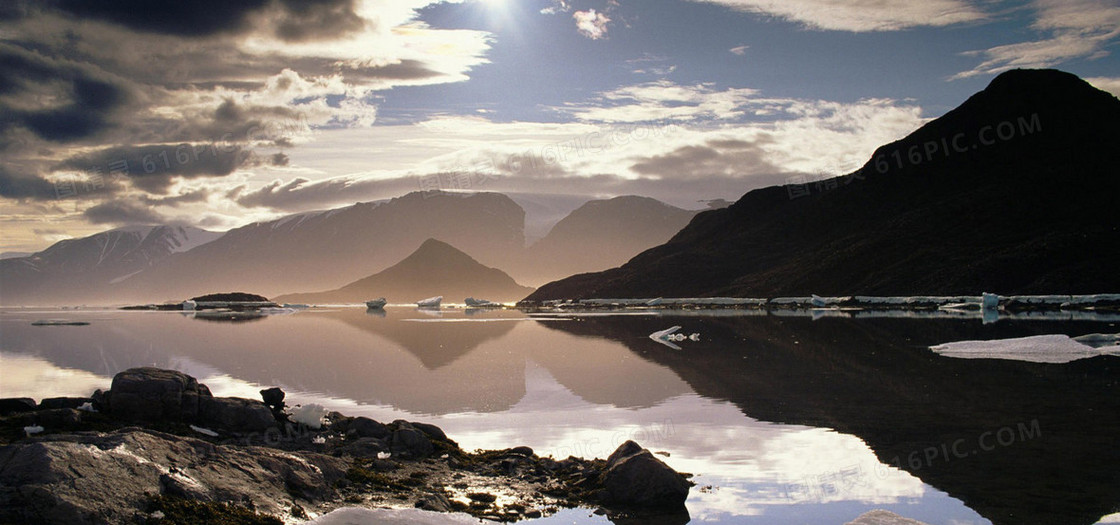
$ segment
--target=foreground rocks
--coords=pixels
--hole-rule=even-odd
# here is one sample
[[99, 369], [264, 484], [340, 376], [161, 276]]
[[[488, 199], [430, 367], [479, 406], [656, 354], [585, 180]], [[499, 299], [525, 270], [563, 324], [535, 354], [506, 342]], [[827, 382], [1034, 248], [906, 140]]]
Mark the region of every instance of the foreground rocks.
[[607, 460], [540, 458], [528, 447], [466, 453], [435, 425], [401, 420], [387, 423], [330, 412], [319, 429], [291, 421], [279, 389], [262, 390], [264, 401], [215, 397], [192, 377], [175, 371], [139, 367], [116, 375], [109, 391], [82, 398], [0, 400], [0, 523], [172, 523], [225, 516], [250, 517], [260, 523], [298, 522], [342, 507], [414, 507], [441, 512], [458, 511], [493, 520], [514, 521], [551, 514], [562, 507], [592, 507], [615, 519], [656, 519], [661, 523], [686, 523], [689, 518], [683, 504], [691, 483], [633, 441], [625, 443]]

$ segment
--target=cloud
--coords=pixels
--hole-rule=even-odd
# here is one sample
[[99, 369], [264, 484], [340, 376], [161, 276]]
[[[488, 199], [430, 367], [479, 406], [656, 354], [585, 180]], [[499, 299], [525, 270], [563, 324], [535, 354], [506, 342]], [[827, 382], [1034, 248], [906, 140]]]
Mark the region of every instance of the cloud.
[[313, 182], [305, 178], [296, 178], [286, 182], [277, 180], [255, 190], [246, 192], [244, 186], [236, 188], [228, 195], [240, 205], [249, 208], [268, 208], [274, 210], [288, 212], [299, 212], [339, 205], [346, 205], [361, 201], [375, 200], [381, 198], [396, 196], [421, 189], [415, 177], [405, 175], [391, 179], [371, 179], [356, 175], [337, 177]]
[[690, 86], [677, 84], [666, 80], [637, 84], [602, 93], [588, 104], [557, 108], [562, 112], [569, 113], [578, 119], [586, 121], [619, 123], [623, 122], [684, 121], [706, 119], [731, 119], [745, 116], [746, 106], [758, 92], [752, 89], [742, 88], [718, 90], [709, 85], [699, 84]]
[[0, 197], [21, 200], [27, 199], [34, 200], [42, 200], [57, 198], [56, 187], [53, 183], [37, 175], [24, 175], [13, 173], [5, 164], [0, 164]]
[[353, 0], [197, 0], [190, 2], [152, 2], [144, 0], [59, 0], [53, 4], [59, 10], [81, 18], [91, 18], [123, 26], [138, 32], [175, 35], [190, 38], [202, 38], [218, 35], [250, 32], [255, 29], [268, 31], [284, 41], [297, 42], [314, 39], [333, 38], [362, 30], [368, 22], [356, 13]]
[[1108, 46], [1113, 44], [1120, 35], [1120, 5], [1106, 0], [1036, 0], [1031, 4], [1036, 13], [1036, 19], [1031, 28], [1045, 37], [1036, 40], [1002, 45], [986, 49], [966, 52], [965, 56], [981, 58], [981, 62], [972, 69], [953, 75], [951, 80], [998, 73], [1015, 68], [1048, 68], [1076, 59], [1098, 59], [1109, 55]]
[[6, 116], [0, 123], [0, 131], [9, 132], [16, 128], [22, 128], [45, 140], [54, 141], [69, 141], [87, 138], [111, 126], [114, 118], [134, 96], [123, 80], [111, 76], [90, 65], [27, 50], [5, 42], [0, 42], [0, 67], [6, 72], [0, 80], [0, 112]]
[[771, 0], [692, 0], [690, 1], [718, 4], [742, 11], [799, 23], [810, 29], [858, 32], [895, 31], [918, 27], [938, 27], [983, 20], [988, 17], [981, 11], [963, 0], [925, 0], [921, 1], [905, 0], [785, 0], [778, 2]]
[[[415, 20], [417, 10], [436, 0], [251, 0], [237, 2], [206, 0], [195, 3], [165, 3], [130, 0], [32, 2], [19, 0], [0, 9], [3, 37], [0, 47], [0, 109], [0, 145], [7, 164], [25, 167], [22, 171], [50, 181], [53, 170], [76, 168], [70, 160], [90, 161], [91, 151], [108, 144], [130, 144], [137, 148], [164, 148], [166, 144], [233, 144], [246, 151], [264, 147], [293, 147], [308, 143], [319, 129], [369, 126], [377, 119], [377, 92], [390, 88], [464, 81], [470, 68], [485, 63], [491, 35], [483, 31], [435, 29]], [[205, 172], [164, 167], [137, 177], [135, 166], [130, 176], [151, 191], [163, 191], [171, 176], [196, 176]], [[9, 186], [7, 194], [26, 194], [33, 178], [28, 174]], [[129, 165], [143, 158], [128, 157]]]
[[765, 141], [726, 140], [710, 140], [701, 145], [682, 146], [670, 152], [651, 156], [632, 165], [631, 169], [639, 174], [664, 178], [696, 179], [714, 176], [737, 177], [741, 178], [759, 175], [773, 175], [783, 173], [782, 169], [770, 162], [766, 150], [761, 146]]
[[1092, 85], [1097, 88], [1110, 93], [1120, 98], [1120, 77], [1093, 77], [1084, 79]]
[[746, 54], [746, 51], [750, 48], [746, 45], [742, 45], [729, 49], [729, 52], [736, 55], [742, 56]]
[[163, 224], [167, 222], [166, 218], [153, 210], [149, 207], [143, 206], [131, 201], [115, 200], [93, 206], [84, 211], [83, 215], [90, 223], [97, 224], [130, 225], [137, 224]]
[[596, 12], [593, 8], [586, 11], [577, 11], [572, 14], [576, 22], [577, 30], [585, 37], [595, 40], [605, 38], [608, 30], [608, 24], [612, 21], [607, 15], [601, 12]]
[[98, 173], [113, 180], [121, 178], [131, 181], [133, 186], [150, 193], [165, 194], [176, 180], [203, 177], [219, 177], [228, 175], [241, 168], [268, 165], [277, 162], [283, 162], [284, 158], [262, 158], [238, 145], [196, 145], [183, 143], [178, 145], [155, 145], [110, 147], [67, 159], [53, 168], [57, 171], [69, 170]]

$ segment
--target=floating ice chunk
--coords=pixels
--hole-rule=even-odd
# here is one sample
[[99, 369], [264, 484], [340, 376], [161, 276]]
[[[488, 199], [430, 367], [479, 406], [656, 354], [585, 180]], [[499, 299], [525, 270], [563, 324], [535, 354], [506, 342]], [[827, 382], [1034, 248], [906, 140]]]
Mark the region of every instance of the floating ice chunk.
[[675, 332], [681, 329], [681, 326], [674, 326], [667, 329], [654, 332], [649, 335], [650, 339], [676, 350], [681, 350], [681, 347], [672, 342], [675, 338]]
[[965, 341], [948, 343], [931, 347], [932, 352], [948, 357], [971, 359], [995, 359], [1014, 360], [1041, 363], [1067, 363], [1075, 360], [1105, 355], [1120, 355], [1120, 349], [1112, 350], [1101, 350], [1079, 342], [1065, 335], [1042, 335], [1020, 338], [984, 341]]
[[984, 292], [982, 295], [982, 300], [981, 304], [983, 310], [993, 310], [998, 309], [999, 303], [999, 296], [995, 294]]
[[44, 427], [37, 425], [33, 425], [31, 426], [27, 426], [23, 428], [23, 429], [27, 436], [29, 436], [43, 432], [45, 430]]
[[211, 437], [218, 437], [219, 435], [218, 433], [212, 430], [205, 428], [193, 425], [189, 425], [192, 430], [201, 434]]
[[293, 421], [305, 424], [310, 427], [316, 429], [321, 428], [325, 421], [325, 417], [328, 411], [321, 405], [312, 403], [305, 405], [299, 406], [293, 409], [290, 418]]
[[814, 306], [819, 307], [823, 307], [827, 305], [827, 303], [825, 299], [817, 295], [813, 294], [811, 297], [810, 303]]
[[388, 459], [392, 456], [390, 452], [383, 451], [377, 453], [377, 459], [384, 460]]

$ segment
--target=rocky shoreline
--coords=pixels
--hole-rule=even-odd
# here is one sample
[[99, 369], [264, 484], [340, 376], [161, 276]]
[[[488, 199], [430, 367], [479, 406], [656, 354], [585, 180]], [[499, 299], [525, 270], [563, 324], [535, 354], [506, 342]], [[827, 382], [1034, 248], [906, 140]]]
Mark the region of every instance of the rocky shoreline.
[[440, 512], [463, 512], [479, 518], [510, 522], [550, 515], [562, 508], [585, 507], [620, 522], [633, 518], [669, 523], [688, 522], [684, 503], [692, 483], [634, 442], [625, 443], [606, 459], [538, 457], [529, 447], [467, 453], [435, 425], [400, 420], [387, 423], [325, 411], [316, 406], [287, 407], [280, 388], [262, 389], [262, 400], [217, 397], [191, 376], [172, 370], [134, 368], [115, 375], [111, 389], [86, 398], [0, 399], [0, 523], [112, 524], [117, 523], [290, 523], [304, 521], [344, 507], [425, 509]]

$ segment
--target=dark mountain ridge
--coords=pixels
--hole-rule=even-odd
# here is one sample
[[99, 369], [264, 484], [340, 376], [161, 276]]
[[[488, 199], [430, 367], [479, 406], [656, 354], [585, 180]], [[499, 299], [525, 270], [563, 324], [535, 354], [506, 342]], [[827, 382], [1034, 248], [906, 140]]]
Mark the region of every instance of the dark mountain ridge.
[[1120, 213], [1120, 147], [1120, 101], [1071, 74], [1052, 70], [1016, 70], [999, 75], [985, 90], [901, 140], [879, 148], [860, 171], [809, 187], [809, 195], [795, 199], [795, 187], [773, 187], [752, 191], [729, 208], [701, 213], [666, 244], [643, 252], [618, 269], [572, 277], [543, 286], [527, 300], [602, 297], [716, 296], [973, 294], [985, 291], [1007, 294], [1096, 293], [1120, 290]]

